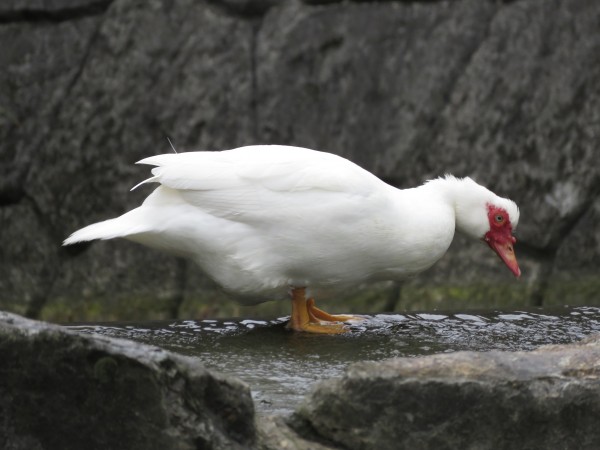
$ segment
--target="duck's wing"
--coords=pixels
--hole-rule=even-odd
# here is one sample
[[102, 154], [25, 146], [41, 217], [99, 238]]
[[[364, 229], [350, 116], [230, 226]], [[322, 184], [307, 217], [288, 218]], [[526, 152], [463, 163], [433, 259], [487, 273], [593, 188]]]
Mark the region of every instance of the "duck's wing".
[[140, 183], [157, 182], [177, 190], [215, 190], [246, 187], [250, 184], [256, 184], [270, 190], [291, 192], [317, 189], [331, 191], [353, 191], [357, 193], [363, 189], [369, 189], [373, 183], [381, 182], [375, 176], [346, 159], [333, 154], [296, 147], [273, 145], [243, 147], [231, 150], [210, 152], [204, 151], [157, 155], [143, 159], [137, 163], [158, 166], [152, 170], [154, 176]]
[[153, 156], [138, 162], [157, 166], [152, 171], [153, 177], [144, 182], [157, 182], [169, 188], [179, 191], [186, 201], [220, 217], [237, 217], [241, 219], [273, 212], [280, 208], [316, 208], [325, 207], [332, 202], [347, 205], [347, 201], [358, 202], [379, 192], [384, 184], [381, 180], [348, 160], [332, 154], [294, 147], [280, 146], [252, 146], [219, 152], [193, 152]]

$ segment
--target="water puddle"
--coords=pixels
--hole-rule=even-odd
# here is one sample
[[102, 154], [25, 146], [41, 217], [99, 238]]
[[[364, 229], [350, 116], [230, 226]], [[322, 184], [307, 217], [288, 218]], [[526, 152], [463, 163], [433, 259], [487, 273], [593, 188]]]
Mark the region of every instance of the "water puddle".
[[292, 333], [285, 329], [286, 317], [270, 320], [233, 319], [227, 320], [183, 320], [159, 322], [72, 325], [68, 328], [83, 333], [94, 333], [139, 341], [198, 358], [209, 368], [241, 378], [251, 386], [258, 413], [286, 414], [291, 412], [317, 381], [341, 375], [348, 364], [359, 361], [376, 360], [402, 356], [406, 357], [464, 350], [484, 351], [489, 350], [531, 350], [541, 345], [575, 342], [591, 334], [600, 332], [600, 307], [566, 307], [553, 309], [532, 309], [525, 311], [496, 311], [476, 312], [383, 314], [367, 316], [351, 325], [350, 332], [344, 335], [327, 336]]

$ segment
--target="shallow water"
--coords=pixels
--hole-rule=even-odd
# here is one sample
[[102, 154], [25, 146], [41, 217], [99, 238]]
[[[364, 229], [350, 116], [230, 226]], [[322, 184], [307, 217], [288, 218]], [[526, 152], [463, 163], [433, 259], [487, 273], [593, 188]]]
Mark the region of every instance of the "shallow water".
[[244, 319], [220, 320], [184, 320], [160, 322], [131, 323], [89, 324], [68, 327], [82, 333], [94, 333], [133, 340], [155, 345], [183, 354], [200, 358], [208, 368], [239, 377], [251, 386], [258, 413], [281, 414], [291, 413], [317, 380], [339, 376], [350, 363], [367, 360], [377, 360], [401, 356], [414, 356], [463, 350], [531, 350], [541, 345], [575, 342], [591, 334], [600, 332], [600, 307], [566, 307], [554, 309], [533, 309], [526, 311], [503, 312], [497, 311], [476, 312], [383, 314], [372, 316], [364, 316], [364, 320], [353, 322], [349, 333], [333, 336], [311, 335], [290, 332], [285, 329], [286, 317], [269, 321]]

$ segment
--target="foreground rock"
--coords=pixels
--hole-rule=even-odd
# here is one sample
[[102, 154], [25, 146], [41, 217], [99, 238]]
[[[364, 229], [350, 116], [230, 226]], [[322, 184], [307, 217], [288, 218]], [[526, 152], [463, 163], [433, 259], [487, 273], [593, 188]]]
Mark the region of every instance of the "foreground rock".
[[295, 414], [292, 425], [302, 433], [344, 448], [361, 449], [594, 449], [600, 448], [600, 336], [578, 344], [544, 347], [532, 352], [463, 352], [419, 358], [401, 358], [378, 363], [361, 363], [353, 365], [342, 380], [330, 380], [322, 383]]
[[239, 449], [253, 447], [255, 437], [254, 410], [249, 388], [240, 381], [210, 372], [197, 360], [133, 342], [97, 336], [82, 336], [57, 326], [27, 320], [15, 315], [0, 312], [0, 448], [8, 450], [129, 449]]
[[139, 449], [191, 449], [324, 450], [347, 449], [600, 449], [600, 336], [577, 344], [544, 347], [532, 352], [467, 352], [354, 364], [342, 379], [323, 381], [292, 417], [256, 417], [248, 386], [240, 381], [207, 371], [197, 359], [179, 356], [157, 348], [125, 340], [79, 334], [51, 325], [0, 312], [0, 450]]

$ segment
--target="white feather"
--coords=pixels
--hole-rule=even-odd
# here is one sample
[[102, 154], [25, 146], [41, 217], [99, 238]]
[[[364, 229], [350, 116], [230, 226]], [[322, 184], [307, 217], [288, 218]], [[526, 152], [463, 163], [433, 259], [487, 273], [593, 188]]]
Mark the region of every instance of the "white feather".
[[89, 241], [97, 239], [105, 240], [119, 237], [123, 237], [146, 232], [150, 230], [152, 226], [151, 221], [147, 220], [146, 211], [137, 208], [117, 218], [107, 220], [87, 226], [71, 234], [68, 238], [64, 240], [63, 245], [68, 245], [80, 242]]

